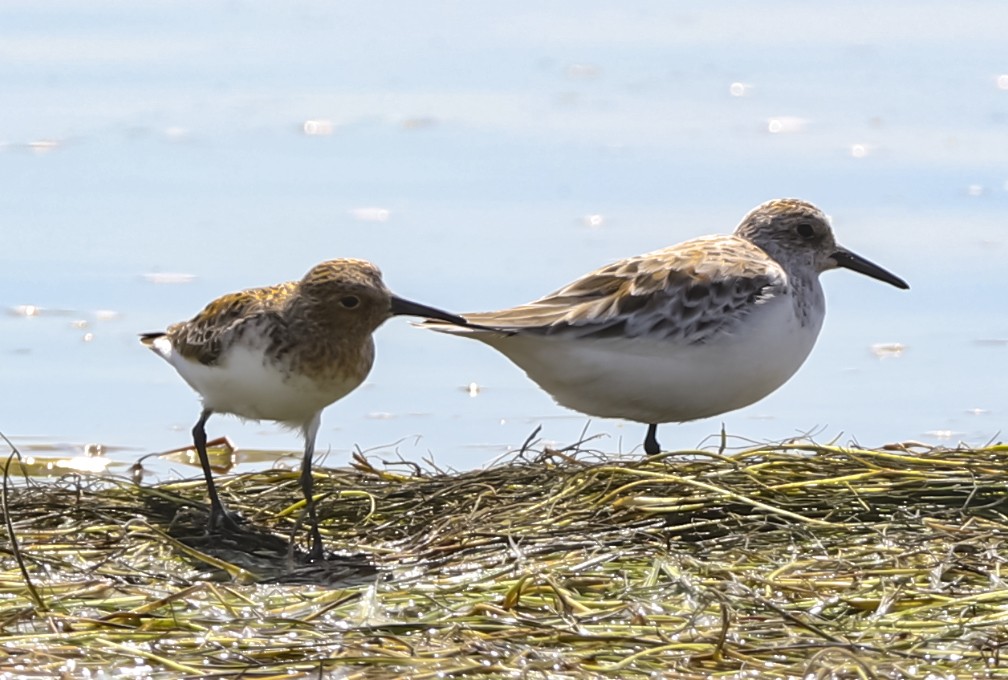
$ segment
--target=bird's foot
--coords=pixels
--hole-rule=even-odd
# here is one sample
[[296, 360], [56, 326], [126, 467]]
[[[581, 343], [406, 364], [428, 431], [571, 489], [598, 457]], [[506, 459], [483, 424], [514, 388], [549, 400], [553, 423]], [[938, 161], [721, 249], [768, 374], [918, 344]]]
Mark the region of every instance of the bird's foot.
[[657, 455], [662, 451], [656, 435], [657, 429], [657, 424], [650, 424], [647, 433], [644, 443], [644, 450], [647, 455]]
[[216, 507], [212, 505], [211, 507], [209, 524], [208, 529], [210, 534], [217, 533], [242, 533], [243, 531], [241, 524], [246, 521], [237, 513], [231, 512], [222, 506]]
[[310, 563], [324, 562], [325, 558], [323, 547], [320, 543], [313, 543], [307, 555], [307, 561]]
[[317, 527], [313, 527], [311, 534], [311, 546], [307, 555], [307, 561], [311, 563], [320, 562], [325, 560], [323, 544], [320, 532], [318, 531]]

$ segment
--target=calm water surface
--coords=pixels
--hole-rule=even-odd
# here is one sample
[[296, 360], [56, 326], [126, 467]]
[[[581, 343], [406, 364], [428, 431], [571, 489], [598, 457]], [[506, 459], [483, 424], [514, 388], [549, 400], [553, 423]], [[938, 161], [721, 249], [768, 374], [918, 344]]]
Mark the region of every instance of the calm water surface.
[[[808, 3], [455, 3], [13, 2], [0, 5], [0, 230], [0, 429], [28, 451], [46, 444], [66, 453], [102, 443], [124, 466], [144, 453], [184, 446], [200, 405], [168, 366], [140, 346], [135, 335], [189, 317], [222, 292], [300, 277], [316, 261], [349, 255], [379, 263], [393, 291], [455, 311], [494, 309], [530, 300], [608, 262], [706, 233], [729, 232], [748, 209], [769, 198], [797, 195], [831, 213], [840, 242], [908, 279], [913, 289], [905, 293], [847, 271], [824, 275], [830, 313], [812, 358], [786, 386], [758, 404], [716, 419], [661, 428], [666, 447], [694, 447], [724, 426], [740, 439], [775, 440], [808, 433], [872, 446], [895, 440], [983, 444], [1008, 423], [1008, 307], [1004, 295], [1008, 237], [1008, 5], [1000, 2], [856, 2], [825, 12]], [[642, 442], [644, 426], [583, 417], [557, 406], [508, 361], [483, 345], [421, 331], [396, 318], [377, 332], [378, 361], [366, 385], [326, 411], [317, 446], [328, 464], [345, 464], [352, 447], [459, 468], [475, 467], [519, 446], [538, 424], [544, 441], [565, 446], [587, 433], [602, 435], [591, 447], [627, 453]], [[218, 415], [207, 429], [248, 448], [300, 449], [296, 433]], [[878, 350], [889, 342], [903, 346], [901, 354]], [[195, 473], [164, 467], [161, 475]]]

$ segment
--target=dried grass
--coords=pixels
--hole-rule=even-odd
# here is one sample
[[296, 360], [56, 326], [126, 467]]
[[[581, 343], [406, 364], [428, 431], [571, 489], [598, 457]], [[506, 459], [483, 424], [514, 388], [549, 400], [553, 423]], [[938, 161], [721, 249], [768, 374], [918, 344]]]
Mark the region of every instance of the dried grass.
[[296, 528], [301, 509], [296, 474], [279, 470], [224, 478], [221, 488], [224, 498], [262, 532], [211, 541], [205, 536], [202, 481], [145, 487], [105, 477], [74, 476], [53, 484], [24, 483], [6, 493], [7, 535], [0, 550], [0, 668], [24, 677], [82, 677], [103, 670], [146, 677], [283, 677], [332, 673], [342, 678], [792, 677], [821, 678], [1008, 676], [999, 651], [1008, 641], [1008, 590], [1001, 574], [1008, 555], [1008, 445], [948, 450], [909, 445], [882, 450], [796, 444], [754, 448], [732, 455], [693, 451], [615, 463], [593, 451], [528, 453], [487, 469], [453, 473], [356, 457], [353, 468], [317, 470], [320, 516], [327, 545], [340, 551], [323, 565], [306, 565], [285, 550], [287, 536]]

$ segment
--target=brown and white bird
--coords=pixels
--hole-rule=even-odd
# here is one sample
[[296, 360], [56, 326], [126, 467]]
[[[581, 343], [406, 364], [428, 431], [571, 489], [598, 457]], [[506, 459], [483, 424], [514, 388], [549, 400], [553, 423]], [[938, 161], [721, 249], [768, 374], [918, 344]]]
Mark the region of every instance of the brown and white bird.
[[376, 355], [372, 334], [390, 316], [409, 315], [434, 318], [448, 324], [466, 324], [461, 317], [394, 296], [385, 285], [377, 267], [363, 260], [337, 259], [317, 264], [300, 280], [228, 294], [214, 300], [192, 319], [170, 326], [166, 331], [143, 334], [140, 341], [168, 362], [202, 398], [203, 410], [192, 432], [210, 497], [210, 529], [238, 530], [234, 518], [225, 510], [215, 487], [206, 448], [205, 424], [212, 413], [225, 413], [252, 420], [272, 420], [301, 431], [305, 442], [300, 481], [310, 521], [311, 541], [309, 560], [322, 559], [323, 549], [313, 497], [312, 458], [322, 410], [359, 386], [369, 373]]
[[631, 420], [649, 425], [643, 448], [649, 454], [658, 454], [657, 424], [689, 421], [725, 413], [755, 403], [784, 384], [799, 368], [812, 350], [825, 317], [825, 300], [818, 274], [838, 267], [853, 270], [902, 289], [910, 287], [904, 280], [836, 243], [827, 215], [812, 204], [798, 199], [778, 199], [759, 205], [745, 216], [732, 235], [706, 236], [604, 266], [533, 302], [495, 312], [464, 314], [468, 327], [431, 319], [423, 327], [477, 339], [502, 352], [562, 406], [590, 415]]

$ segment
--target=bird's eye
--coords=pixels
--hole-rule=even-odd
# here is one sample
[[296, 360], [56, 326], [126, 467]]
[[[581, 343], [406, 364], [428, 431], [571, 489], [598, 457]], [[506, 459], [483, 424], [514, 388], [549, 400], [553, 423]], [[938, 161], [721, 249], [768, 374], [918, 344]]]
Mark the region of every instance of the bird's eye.
[[796, 230], [799, 236], [806, 239], [809, 239], [815, 236], [815, 231], [812, 225], [808, 223], [801, 223], [797, 225]]
[[359, 298], [351, 295], [340, 298], [338, 302], [343, 307], [349, 309], [355, 308], [360, 302]]

